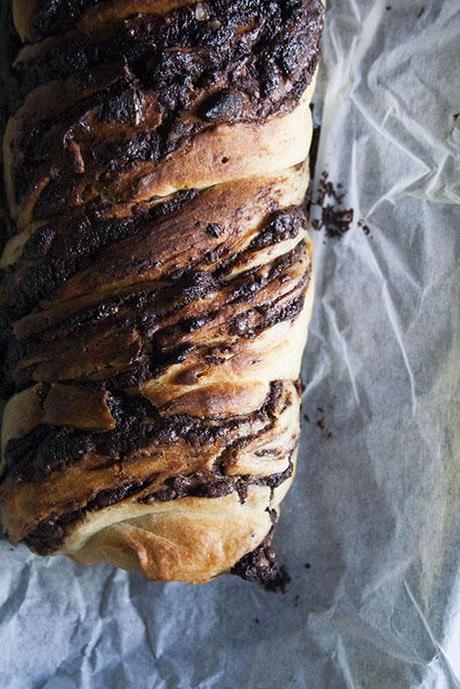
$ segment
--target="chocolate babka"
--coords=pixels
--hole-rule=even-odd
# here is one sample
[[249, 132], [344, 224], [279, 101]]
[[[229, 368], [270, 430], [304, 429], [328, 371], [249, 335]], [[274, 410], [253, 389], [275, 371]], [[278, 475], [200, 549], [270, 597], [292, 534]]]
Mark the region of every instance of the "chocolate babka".
[[316, 0], [12, 0], [12, 16], [24, 45], [14, 63], [9, 83], [11, 110], [4, 138], [4, 166], [10, 233], [2, 258], [3, 279], [1, 297], [3, 386], [9, 396], [2, 431], [1, 520], [12, 544], [25, 543], [37, 554], [64, 554], [83, 564], [107, 562], [161, 581], [205, 582], [230, 570], [249, 579], [275, 583], [280, 576], [271, 543], [280, 503], [294, 478], [299, 430], [299, 371], [312, 304], [312, 254], [304, 201], [309, 180], [307, 162], [312, 130], [309, 106], [320, 49], [322, 4]]

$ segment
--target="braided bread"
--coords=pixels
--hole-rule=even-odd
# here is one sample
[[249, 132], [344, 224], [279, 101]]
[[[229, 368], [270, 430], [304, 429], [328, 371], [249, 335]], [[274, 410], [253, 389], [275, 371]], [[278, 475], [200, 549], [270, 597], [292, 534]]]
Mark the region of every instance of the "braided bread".
[[4, 385], [9, 392], [2, 432], [1, 520], [12, 544], [24, 542], [37, 554], [64, 554], [85, 565], [105, 561], [155, 580], [201, 583], [230, 570], [248, 579], [276, 583], [281, 575], [270, 543], [280, 506], [294, 476], [299, 429], [299, 371], [313, 299], [312, 260], [304, 203], [308, 182], [307, 160], [312, 131], [309, 106], [318, 58], [323, 15], [320, 0], [37, 0], [13, 0], [14, 23], [25, 44], [14, 63], [12, 110], [4, 138], [4, 167], [11, 231], [2, 258], [3, 278], [1, 304]]

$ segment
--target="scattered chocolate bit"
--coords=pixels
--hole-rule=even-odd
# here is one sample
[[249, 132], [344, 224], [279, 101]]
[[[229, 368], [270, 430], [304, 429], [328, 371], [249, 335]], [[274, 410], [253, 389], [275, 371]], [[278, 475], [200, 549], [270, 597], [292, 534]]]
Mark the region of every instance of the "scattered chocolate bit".
[[392, 9], [392, 6], [391, 5], [387, 5], [386, 8], [387, 12], [388, 11]]
[[310, 417], [306, 414], [304, 414], [303, 418], [308, 422], [306, 423], [310, 423]]
[[358, 223], [358, 227], [363, 231], [366, 236], [369, 236], [370, 234], [370, 229], [368, 225], [361, 219]]
[[315, 424], [328, 440], [332, 438], [333, 434], [326, 426], [324, 415], [324, 408], [320, 406], [316, 408], [320, 416], [315, 422]]
[[425, 10], [425, 6], [422, 6], [419, 11], [417, 15], [417, 19], [421, 17], [424, 14]]
[[259, 618], [255, 618], [254, 621], [255, 623], [259, 625], [261, 624]]
[[[334, 185], [329, 179], [329, 173], [324, 170], [320, 177], [317, 192], [316, 199], [312, 201], [311, 208], [311, 214], [313, 218], [311, 223], [313, 228], [318, 231], [324, 230], [329, 238], [341, 238], [351, 229], [354, 217], [354, 213], [353, 209], [345, 209], [341, 207], [346, 194], [338, 190], [343, 188], [341, 184]], [[328, 199], [333, 201], [328, 204]], [[315, 214], [315, 206], [318, 212]], [[314, 216], [319, 214], [319, 218]]]
[[322, 206], [327, 198], [333, 198], [340, 205], [345, 197], [345, 193], [339, 193], [337, 189], [342, 189], [343, 185], [339, 183], [336, 185], [329, 181], [329, 174], [327, 171], [323, 171], [320, 177], [317, 193], [316, 205]]
[[266, 509], [270, 517], [272, 524], [274, 525], [277, 523], [278, 517], [276, 510], [269, 508]]
[[281, 566], [278, 571], [277, 575], [274, 579], [263, 584], [265, 589], [268, 591], [276, 593], [279, 592], [285, 594], [288, 586], [291, 580], [291, 578], [285, 567]]
[[305, 565], [304, 566], [306, 570], [310, 570], [311, 568], [311, 564], [309, 563], [305, 563]]

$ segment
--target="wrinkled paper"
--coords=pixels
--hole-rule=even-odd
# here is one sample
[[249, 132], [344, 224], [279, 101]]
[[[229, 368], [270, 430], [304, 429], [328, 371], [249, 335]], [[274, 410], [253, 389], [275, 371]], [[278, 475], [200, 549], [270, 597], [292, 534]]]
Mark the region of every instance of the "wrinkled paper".
[[[280, 557], [293, 578], [287, 594], [274, 594], [230, 576], [201, 587], [153, 584], [106, 566], [83, 569], [60, 557], [39, 559], [23, 547], [13, 550], [4, 539], [0, 543], [0, 685], [6, 689], [447, 689], [460, 688], [460, 392], [459, 388], [460, 182], [460, 1], [454, 0], [331, 0], [314, 116], [322, 125], [316, 177], [324, 171], [347, 192], [343, 204], [354, 209], [355, 225], [340, 242], [316, 231], [317, 300], [302, 372], [305, 382], [301, 460], [296, 483], [285, 503], [276, 539]], [[370, 228], [368, 236], [358, 224], [360, 219]]]

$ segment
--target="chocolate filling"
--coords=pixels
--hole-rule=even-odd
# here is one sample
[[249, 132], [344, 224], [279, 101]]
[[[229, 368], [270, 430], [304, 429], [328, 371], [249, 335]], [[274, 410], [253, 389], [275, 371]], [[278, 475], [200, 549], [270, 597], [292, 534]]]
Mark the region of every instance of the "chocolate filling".
[[[92, 71], [98, 64], [120, 64], [120, 55], [128, 66], [111, 86], [83, 99], [60, 114], [58, 124], [54, 118], [43, 120], [24, 133], [21, 146], [24, 156], [13, 172], [18, 200], [24, 200], [44, 178], [50, 177], [35, 206], [35, 218], [40, 219], [65, 212], [79, 191], [82, 170], [89, 176], [84, 199], [94, 198], [98, 193], [91, 183], [109, 189], [117, 174], [129, 170], [138, 162], [159, 162], [206, 128], [225, 123], [266, 121], [270, 117], [288, 112], [294, 108], [313, 76], [319, 57], [319, 45], [322, 21], [322, 7], [319, 0], [278, 0], [268, 3], [257, 0], [242, 0], [230, 3], [225, 0], [211, 0], [207, 3], [210, 12], [209, 20], [202, 21], [188, 8], [175, 9], [165, 16], [138, 15], [121, 23], [106, 38], [98, 32], [95, 40], [79, 35], [55, 46], [44, 56], [18, 66], [19, 80], [29, 79], [36, 83], [74, 74], [84, 75], [89, 84], [96, 79]], [[141, 126], [147, 114], [146, 92], [154, 93], [161, 121], [157, 128]], [[123, 123], [121, 136], [104, 140], [91, 135], [92, 127], [115, 122]], [[86, 162], [72, 155], [81, 148]]]
[[[27, 314], [43, 298], [48, 299], [74, 275], [90, 266], [106, 249], [151, 227], [151, 232], [155, 232], [155, 224], [175, 216], [191, 201], [200, 194], [196, 190], [179, 191], [170, 199], [146, 210], [141, 205], [129, 218], [105, 218], [104, 208], [96, 206], [80, 216], [67, 220], [63, 231], [60, 225], [48, 224], [36, 230], [26, 243], [19, 259], [13, 267], [13, 272], [6, 274], [3, 286], [5, 309], [11, 319], [17, 319]], [[248, 251], [259, 250], [296, 236], [305, 225], [305, 214], [301, 208], [292, 207], [275, 213], [261, 232], [249, 245]], [[221, 265], [217, 275], [240, 261], [240, 255]], [[193, 271], [188, 265], [180, 274], [166, 275], [162, 278], [184, 278]], [[205, 228], [205, 234], [218, 239], [219, 233], [214, 224]], [[218, 258], [210, 255], [199, 258], [204, 261]], [[144, 264], [143, 269], [148, 269], [152, 265]]]
[[[186, 497], [215, 498], [222, 497], [237, 490], [243, 503], [250, 485], [264, 485], [269, 486], [273, 489], [292, 476], [293, 468], [291, 464], [284, 472], [266, 477], [238, 477], [228, 478], [213, 472], [203, 473], [197, 473], [190, 476], [175, 477], [167, 480], [165, 487], [138, 501], [145, 504], [178, 500]], [[142, 492], [154, 480], [155, 475], [141, 481], [130, 482], [115, 489], [105, 490], [101, 492], [83, 506], [71, 506], [64, 514], [54, 515], [36, 525], [23, 540], [30, 547], [41, 555], [47, 555], [58, 549], [63, 543], [71, 527], [91, 512], [108, 507]]]
[[[311, 79], [319, 57], [318, 48], [321, 34], [323, 9], [319, 0], [276, 0], [269, 3], [261, 0], [206, 0], [207, 18], [199, 17], [194, 7], [177, 8], [164, 16], [149, 14], [136, 14], [114, 25], [110, 23], [100, 26], [94, 34], [79, 32], [69, 34], [33, 59], [18, 63], [16, 69], [22, 93], [26, 93], [43, 83], [76, 75], [84, 85], [89, 70], [99, 65], [117, 63], [122, 55], [127, 65], [152, 87], [169, 78], [176, 89], [168, 98], [187, 98], [184, 81], [215, 82], [216, 73], [231, 68], [239, 61], [238, 74], [231, 74], [230, 84], [243, 85], [249, 94], [287, 89], [292, 85], [282, 82], [300, 76], [306, 68]], [[238, 118], [245, 100], [241, 90], [226, 90], [221, 88], [210, 95], [200, 108], [201, 115], [211, 121], [233, 115]]]
[[32, 40], [36, 41], [55, 33], [67, 30], [73, 26], [81, 17], [83, 13], [102, 4], [103, 0], [45, 0], [34, 14], [31, 21], [31, 28], [30, 32]]
[[105, 490], [100, 492], [83, 507], [76, 505], [70, 505], [68, 511], [60, 515], [54, 515], [47, 520], [42, 521], [33, 528], [22, 541], [40, 555], [49, 555], [61, 546], [71, 526], [82, 519], [91, 511], [108, 507], [132, 496], [139, 492], [155, 478], [151, 476], [147, 480], [130, 482], [112, 490]]
[[21, 256], [13, 268], [13, 272], [6, 274], [3, 287], [7, 313], [11, 319], [17, 319], [25, 315], [34, 308], [42, 298], [48, 299], [73, 276], [89, 267], [108, 247], [134, 236], [145, 229], [146, 224], [154, 224], [173, 217], [199, 195], [199, 191], [191, 190], [179, 191], [166, 201], [160, 203], [147, 210], [142, 207], [134, 210], [133, 215], [126, 218], [107, 218], [103, 204], [96, 204], [82, 215], [68, 219], [62, 224], [47, 224], [35, 231], [25, 245]]
[[246, 555], [231, 569], [231, 573], [236, 575], [248, 581], [261, 584], [268, 590], [274, 592], [280, 591], [284, 593], [291, 579], [285, 568], [278, 565], [275, 551], [272, 546], [272, 541], [274, 534], [274, 526], [268, 535], [261, 545], [251, 552]]
[[[181, 359], [189, 346], [186, 335], [191, 334], [210, 324], [218, 317], [223, 304], [219, 300], [220, 289], [226, 289], [224, 305], [234, 304], [238, 315], [221, 327], [237, 338], [252, 338], [264, 330], [282, 321], [294, 319], [303, 308], [304, 295], [297, 292], [306, 288], [310, 277], [310, 266], [296, 279], [291, 279], [292, 300], [279, 306], [277, 298], [254, 308], [244, 309], [244, 304], [250, 305], [260, 291], [276, 281], [282, 281], [285, 272], [299, 260], [306, 245], [301, 241], [294, 249], [278, 258], [267, 268], [254, 268], [239, 275], [231, 282], [226, 284], [219, 279], [220, 268], [214, 274], [192, 269], [165, 287], [149, 292], [142, 291], [123, 297], [108, 297], [102, 302], [72, 316], [56, 325], [20, 341], [13, 336], [10, 321], [6, 318], [1, 337], [6, 354], [4, 379], [7, 387], [18, 390], [32, 384], [33, 371], [22, 367], [20, 361], [35, 357], [51, 359], [68, 338], [81, 339], [83, 348], [104, 332], [119, 332], [123, 330], [138, 333], [142, 343], [142, 351], [129, 375], [132, 384], [139, 384], [167, 366]], [[205, 311], [191, 318], [180, 318], [180, 312], [191, 303], [210, 296]], [[214, 311], [212, 293], [215, 293], [219, 309]], [[164, 327], [164, 321], [173, 317], [176, 323]], [[120, 385], [112, 379], [112, 385]]]
[[200, 447], [218, 440], [224, 441], [227, 436], [240, 425], [259, 419], [267, 420], [267, 424], [274, 422], [274, 411], [282, 392], [282, 383], [273, 382], [268, 396], [260, 410], [244, 416], [227, 419], [201, 419], [187, 415], [178, 415], [162, 418], [154, 406], [141, 397], [129, 397], [120, 392], [110, 397], [109, 406], [117, 424], [113, 430], [88, 432], [68, 427], [59, 428], [45, 425], [39, 426], [20, 439], [10, 439], [5, 449], [5, 463], [9, 478], [21, 481], [43, 481], [54, 471], [59, 471], [91, 454], [106, 455], [112, 464], [143, 447], [175, 443], [180, 437], [192, 447]]
[[272, 491], [292, 475], [293, 468], [291, 463], [285, 471], [266, 477], [227, 477], [214, 472], [198, 472], [189, 476], [181, 476], [167, 479], [163, 488], [151, 494], [141, 498], [140, 502], [147, 504], [169, 501], [189, 497], [204, 497], [215, 498], [225, 496], [237, 491], [243, 504], [250, 485], [269, 486]]

